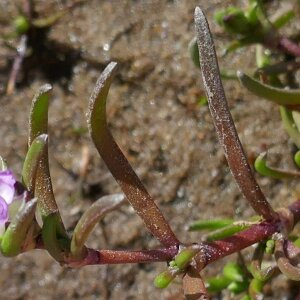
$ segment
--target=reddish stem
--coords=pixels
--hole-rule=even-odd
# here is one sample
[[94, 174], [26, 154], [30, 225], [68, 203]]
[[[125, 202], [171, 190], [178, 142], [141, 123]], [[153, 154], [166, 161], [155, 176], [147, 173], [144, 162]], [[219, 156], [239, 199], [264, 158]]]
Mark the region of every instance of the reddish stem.
[[85, 259], [79, 262], [72, 262], [68, 265], [71, 267], [81, 267], [87, 265], [93, 265], [116, 264], [141, 263], [160, 262], [172, 260], [178, 252], [178, 247], [172, 247], [170, 248], [159, 249], [151, 250], [100, 250], [88, 249], [88, 254]]
[[296, 57], [299, 57], [300, 55], [300, 48], [298, 45], [288, 38], [284, 37], [281, 37], [279, 40], [279, 48], [286, 53], [290, 54]]
[[205, 253], [204, 266], [205, 266], [219, 259], [244, 249], [256, 243], [267, 239], [271, 237], [275, 233], [279, 231], [280, 227], [278, 222], [274, 223], [266, 223], [265, 222], [258, 224], [254, 225], [247, 229], [232, 236], [225, 239], [209, 243], [204, 244], [202, 253]]
[[[280, 231], [282, 226], [280, 221], [276, 221], [274, 222], [263, 222], [259, 224], [256, 224], [245, 230], [225, 239], [209, 243], [199, 243], [198, 245], [201, 250], [196, 258], [200, 262], [202, 268], [211, 263], [217, 260], [246, 248], [258, 242], [260, 242], [269, 238], [275, 233]], [[68, 265], [71, 267], [80, 267], [85, 265], [110, 264], [141, 263], [145, 263], [165, 261], [171, 261], [178, 252], [178, 247], [171, 247], [169, 248], [150, 250], [137, 250], [133, 251], [129, 250], [100, 250], [88, 249], [88, 255], [83, 261], [77, 262], [72, 262]], [[289, 209], [293, 215], [296, 224], [300, 219], [300, 200], [298, 200], [290, 205]]]

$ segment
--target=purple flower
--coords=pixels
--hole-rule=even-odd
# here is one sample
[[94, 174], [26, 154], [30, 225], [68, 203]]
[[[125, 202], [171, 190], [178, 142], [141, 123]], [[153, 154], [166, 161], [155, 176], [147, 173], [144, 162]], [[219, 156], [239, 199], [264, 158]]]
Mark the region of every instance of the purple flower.
[[5, 229], [5, 223], [8, 221], [9, 217], [9, 205], [13, 202], [15, 193], [15, 188], [16, 180], [13, 174], [10, 170], [6, 170], [4, 171], [0, 171], [0, 235], [2, 235]]

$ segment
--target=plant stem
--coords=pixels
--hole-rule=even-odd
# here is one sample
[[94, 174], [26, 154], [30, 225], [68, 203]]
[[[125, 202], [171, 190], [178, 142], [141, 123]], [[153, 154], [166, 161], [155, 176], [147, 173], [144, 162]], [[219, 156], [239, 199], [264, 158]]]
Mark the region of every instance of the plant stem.
[[[205, 242], [197, 244], [193, 244], [195, 248], [199, 246], [200, 252], [194, 259], [198, 262], [202, 269], [209, 264], [224, 257], [242, 250], [258, 242], [264, 241], [269, 238], [275, 233], [280, 231], [282, 226], [279, 220], [272, 222], [262, 222], [259, 224], [254, 224], [249, 228], [230, 237], [214, 242]], [[81, 267], [87, 265], [119, 264], [132, 263], [144, 263], [170, 261], [178, 254], [178, 247], [172, 247], [168, 248], [151, 250], [96, 250], [88, 248], [88, 254], [82, 261], [72, 261], [66, 262], [69, 267]], [[300, 200], [297, 200], [288, 207], [293, 216], [295, 225], [300, 219]], [[39, 244], [39, 248], [43, 248], [43, 246]]]

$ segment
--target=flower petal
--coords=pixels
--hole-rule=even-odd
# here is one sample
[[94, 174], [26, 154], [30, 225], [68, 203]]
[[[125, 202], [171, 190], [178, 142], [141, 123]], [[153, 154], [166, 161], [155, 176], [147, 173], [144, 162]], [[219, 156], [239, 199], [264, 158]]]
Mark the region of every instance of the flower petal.
[[8, 204], [10, 204], [13, 200], [15, 190], [14, 186], [16, 182], [16, 180], [13, 174], [10, 170], [0, 171], [0, 197]]
[[0, 196], [0, 224], [6, 224], [4, 223], [8, 221], [8, 205], [4, 199]]

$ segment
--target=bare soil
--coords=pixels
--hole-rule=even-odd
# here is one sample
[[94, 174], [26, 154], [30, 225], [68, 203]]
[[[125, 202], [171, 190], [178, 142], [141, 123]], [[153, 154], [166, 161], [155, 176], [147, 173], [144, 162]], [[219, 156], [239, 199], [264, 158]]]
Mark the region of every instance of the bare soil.
[[[208, 107], [198, 105], [198, 98], [204, 94], [199, 70], [194, 67], [188, 54], [188, 43], [194, 35], [193, 12], [196, 5], [200, 5], [207, 14], [215, 40], [219, 57], [228, 39], [212, 20], [213, 12], [229, 4], [241, 5], [241, 1], [213, 1], [195, 0], [169, 1], [165, 0], [141, 1], [106, 1], [90, 0], [67, 15], [49, 31], [47, 44], [50, 50], [42, 63], [29, 63], [21, 74], [15, 93], [11, 96], [5, 96], [5, 86], [11, 65], [13, 52], [0, 43], [0, 121], [0, 153], [19, 176], [27, 145], [27, 123], [31, 100], [38, 87], [47, 82], [53, 84], [53, 95], [51, 100], [49, 118], [50, 148], [50, 165], [55, 194], [67, 228], [73, 228], [76, 221], [88, 206], [102, 195], [119, 192], [119, 188], [95, 150], [87, 132], [86, 114], [88, 99], [97, 78], [108, 62], [113, 60], [119, 62], [119, 70], [111, 89], [108, 102], [108, 118], [113, 134], [124, 153], [140, 176], [182, 242], [200, 241], [201, 234], [186, 232], [186, 225], [194, 220], [217, 217], [249, 218], [253, 212], [241, 195], [229, 171], [223, 153], [217, 141]], [[180, 279], [163, 291], [157, 290], [152, 283], [155, 276], [166, 267], [166, 263], [107, 266], [91, 266], [78, 269], [61, 268], [45, 251], [36, 250], [13, 258], [0, 258], [1, 271], [0, 275], [1, 299], [182, 299]], [[251, 162], [261, 151], [269, 149], [271, 164], [293, 169], [292, 156], [293, 147], [282, 127], [277, 106], [246, 93], [235, 80], [224, 82], [230, 108], [242, 142]], [[131, 249], [152, 248], [158, 245], [128, 205], [109, 215], [97, 228], [89, 240], [88, 246], [106, 249]], [[275, 208], [285, 206], [300, 196], [299, 184], [295, 181], [275, 181], [257, 176], [263, 190]], [[255, 57], [253, 49], [248, 48], [235, 55], [220, 59], [220, 68], [232, 70], [249, 70]], [[269, 299], [293, 299], [293, 294], [300, 286], [292, 288], [282, 275], [269, 290]], [[73, 175], [79, 174], [83, 148], [87, 146], [91, 159], [82, 197], [78, 197], [79, 181]], [[36, 1], [38, 11], [43, 14], [59, 9], [66, 1], [41, 1]], [[16, 15], [16, 4], [8, 0], [0, 0], [0, 13], [12, 20]], [[205, 274], [219, 274], [224, 260], [210, 266], [205, 270]], [[275, 9], [289, 5], [293, 1], [274, 1], [271, 5]], [[223, 299], [231, 299], [229, 295], [223, 295]], [[8, 26], [1, 28], [8, 31]]]

